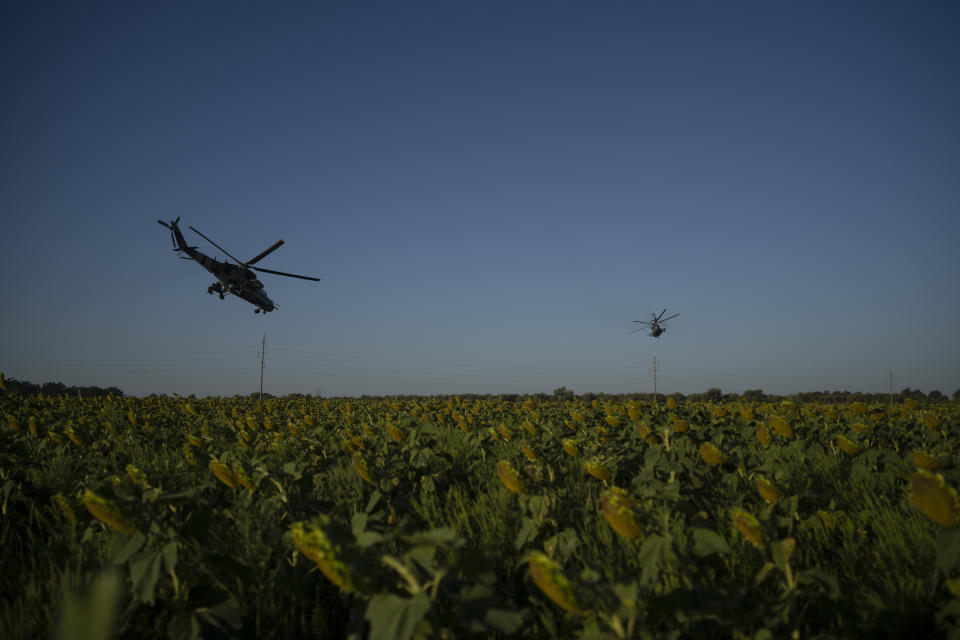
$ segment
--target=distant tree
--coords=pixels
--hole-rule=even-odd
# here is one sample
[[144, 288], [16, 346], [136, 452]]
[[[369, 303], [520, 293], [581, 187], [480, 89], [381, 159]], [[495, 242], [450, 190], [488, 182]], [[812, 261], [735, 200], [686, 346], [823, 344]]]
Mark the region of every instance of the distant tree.
[[926, 399], [925, 394], [920, 390], [915, 390], [908, 387], [905, 387], [897, 396], [901, 401], [906, 398], [910, 398], [921, 401]]
[[743, 392], [743, 399], [750, 402], [763, 402], [766, 397], [764, 393], [761, 389], [748, 389]]
[[960, 401], [960, 388], [959, 388], [952, 394], [952, 398], [957, 401]]
[[702, 394], [702, 399], [707, 402], [716, 403], [721, 402], [723, 398], [723, 394], [720, 388], [713, 387], [709, 389]]
[[562, 401], [571, 400], [575, 397], [575, 393], [571, 390], [567, 389], [564, 385], [552, 391], [555, 400]]
[[931, 390], [927, 396], [930, 401], [937, 402], [943, 402], [947, 401], [947, 397], [943, 393], [938, 390]]
[[66, 392], [67, 388], [62, 382], [48, 382], [41, 385], [40, 392], [46, 395], [59, 395]]

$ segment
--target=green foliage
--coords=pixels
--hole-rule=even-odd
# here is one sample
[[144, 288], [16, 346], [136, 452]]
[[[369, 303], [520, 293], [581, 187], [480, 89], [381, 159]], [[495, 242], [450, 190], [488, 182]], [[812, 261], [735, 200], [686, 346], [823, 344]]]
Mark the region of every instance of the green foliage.
[[[955, 522], [960, 405], [905, 396], [902, 405], [860, 399], [849, 405], [770, 400], [757, 390], [736, 403], [711, 392], [709, 403], [672, 396], [670, 405], [598, 396], [578, 398], [563, 388], [539, 398], [200, 399], [48, 396], [8, 393], [0, 397], [6, 420], [0, 423], [0, 574], [0, 637], [62, 637], [337, 637], [370, 638], [571, 637], [598, 638], [960, 635], [960, 543]], [[707, 443], [723, 453], [723, 460], [702, 458]]]

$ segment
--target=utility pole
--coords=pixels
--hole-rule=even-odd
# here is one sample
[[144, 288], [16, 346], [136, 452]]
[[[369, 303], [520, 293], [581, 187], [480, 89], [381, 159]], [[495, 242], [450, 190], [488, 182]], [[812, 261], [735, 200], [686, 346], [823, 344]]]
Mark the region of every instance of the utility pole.
[[651, 372], [653, 376], [654, 388], [654, 397], [655, 407], [659, 408], [658, 407], [657, 388], [657, 374], [659, 370], [658, 363], [655, 356], [654, 357]]
[[259, 399], [262, 400], [263, 386], [263, 372], [264, 368], [265, 346], [265, 333], [262, 338], [260, 356], [260, 386]]
[[894, 380], [894, 375], [892, 371], [893, 370], [889, 370], [888, 376], [889, 384], [889, 393], [891, 407], [893, 404]]

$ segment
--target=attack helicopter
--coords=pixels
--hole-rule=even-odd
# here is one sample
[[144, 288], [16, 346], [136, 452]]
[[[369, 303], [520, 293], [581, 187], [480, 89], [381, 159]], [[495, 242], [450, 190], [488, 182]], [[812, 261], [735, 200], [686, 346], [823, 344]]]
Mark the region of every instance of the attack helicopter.
[[232, 294], [254, 305], [254, 313], [269, 312], [279, 307], [265, 294], [263, 285], [252, 271], [255, 271], [319, 282], [318, 278], [283, 272], [252, 266], [285, 243], [281, 239], [250, 260], [243, 262], [237, 259], [209, 238], [191, 226], [188, 227], [233, 260], [236, 264], [226, 261], [222, 262], [208, 256], [187, 244], [178, 226], [179, 218], [168, 223], [158, 219], [158, 223], [169, 229], [175, 251], [186, 254], [180, 258], [194, 260], [215, 276], [218, 280], [207, 288], [208, 294], [218, 293], [220, 299], [224, 299], [225, 295]]
[[[649, 336], [658, 338], [667, 330], [661, 323], [676, 317], [680, 314], [675, 314], [664, 319], [663, 316], [667, 310], [666, 308], [658, 315], [651, 312], [652, 320], [650, 321], [639, 321], [635, 320], [634, 322], [642, 325], [646, 325], [650, 330]], [[639, 328], [630, 333], [642, 330], [642, 328]]]

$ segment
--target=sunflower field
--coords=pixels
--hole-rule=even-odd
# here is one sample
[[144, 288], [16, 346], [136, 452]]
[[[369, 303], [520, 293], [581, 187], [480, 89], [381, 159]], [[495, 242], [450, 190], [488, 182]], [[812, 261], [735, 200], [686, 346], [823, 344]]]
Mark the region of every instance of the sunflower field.
[[618, 399], [386, 398], [81, 398], [0, 394], [0, 514], [0, 637], [7, 638], [372, 638], [661, 638], [960, 637], [960, 470], [957, 466], [960, 404], [848, 404], [675, 402], [660, 406]]

